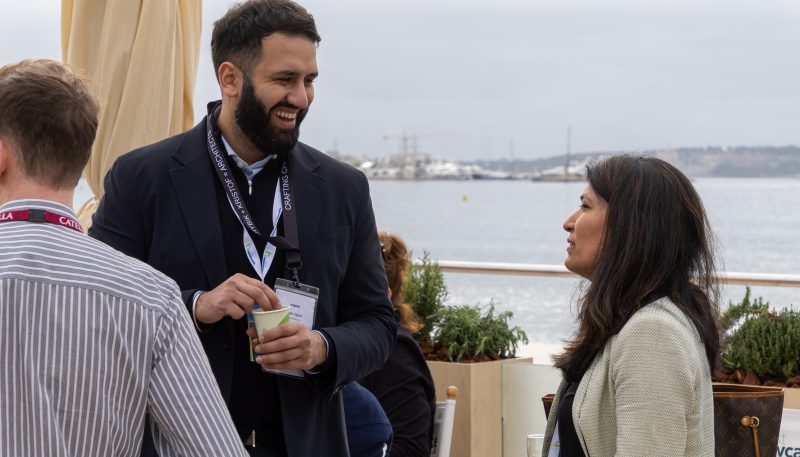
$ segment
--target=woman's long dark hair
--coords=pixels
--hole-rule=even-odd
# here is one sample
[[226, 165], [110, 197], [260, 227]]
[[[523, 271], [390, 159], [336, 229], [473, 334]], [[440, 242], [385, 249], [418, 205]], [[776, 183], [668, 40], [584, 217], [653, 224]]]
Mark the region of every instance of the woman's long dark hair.
[[573, 338], [567, 344], [564, 352], [554, 357], [555, 364], [569, 381], [579, 381], [596, 355], [600, 353], [609, 338], [618, 333], [632, 315], [646, 303], [647, 298], [657, 294], [668, 296], [694, 324], [702, 340], [710, 368], [714, 369], [719, 348], [719, 337], [716, 324], [718, 289], [713, 279], [715, 269], [713, 236], [702, 202], [688, 178], [673, 166], [662, 160], [652, 157], [622, 155], [610, 157], [587, 167], [587, 181], [596, 193], [608, 203], [602, 244], [589, 286], [579, 300], [578, 320], [579, 326]]

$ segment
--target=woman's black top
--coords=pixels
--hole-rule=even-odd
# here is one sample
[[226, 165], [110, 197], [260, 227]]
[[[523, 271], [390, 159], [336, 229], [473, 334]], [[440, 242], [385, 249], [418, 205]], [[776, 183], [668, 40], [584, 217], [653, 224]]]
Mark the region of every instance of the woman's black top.
[[579, 382], [570, 382], [567, 386], [559, 404], [557, 415], [558, 432], [560, 443], [560, 457], [585, 457], [574, 426], [572, 411], [573, 403], [576, 391], [579, 385]]

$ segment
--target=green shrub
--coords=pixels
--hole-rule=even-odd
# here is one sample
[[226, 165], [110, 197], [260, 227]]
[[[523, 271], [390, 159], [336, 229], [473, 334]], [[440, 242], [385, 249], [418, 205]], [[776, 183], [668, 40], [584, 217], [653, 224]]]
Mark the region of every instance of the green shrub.
[[470, 306], [466, 305], [442, 308], [437, 315], [439, 325], [434, 337], [434, 341], [444, 347], [448, 348], [449, 360], [455, 362], [485, 356], [492, 358], [510, 358], [515, 356], [519, 342], [527, 344], [528, 340], [526, 333], [518, 326], [510, 328], [508, 322], [513, 315], [511, 311], [505, 311], [495, 315], [495, 305], [491, 302], [486, 308], [484, 313], [479, 305]]
[[751, 291], [749, 287], [746, 287], [745, 295], [740, 303], [734, 303], [730, 302], [727, 309], [720, 319], [718, 327], [720, 332], [724, 338], [729, 335], [731, 331], [736, 325], [741, 324], [742, 320], [753, 315], [760, 315], [765, 313], [769, 313], [769, 304], [763, 301], [763, 297], [759, 297], [751, 301]]
[[437, 317], [444, 304], [448, 294], [446, 284], [441, 269], [436, 261], [431, 259], [428, 252], [424, 252], [420, 265], [410, 264], [404, 291], [405, 301], [413, 307], [423, 324], [421, 330], [414, 335], [417, 341], [431, 341], [433, 331], [438, 324]]
[[413, 336], [422, 345], [436, 352], [441, 347], [450, 361], [474, 360], [486, 357], [494, 359], [514, 357], [520, 342], [528, 343], [527, 334], [519, 327], [510, 328], [508, 322], [513, 315], [509, 310], [495, 315], [495, 306], [491, 302], [484, 311], [479, 305], [449, 307], [444, 304], [448, 294], [442, 270], [436, 261], [431, 258], [428, 252], [424, 252], [421, 262], [416, 265], [410, 265], [405, 286], [405, 301], [413, 307], [423, 324], [423, 328]]
[[750, 288], [747, 288], [743, 301], [737, 304], [732, 303], [720, 321], [720, 327], [723, 332], [721, 361], [729, 369], [741, 369], [753, 373], [762, 379], [779, 378], [787, 378], [797, 375], [800, 371], [800, 313], [790, 309], [784, 309], [777, 313], [769, 311], [769, 303], [760, 298], [750, 301]]

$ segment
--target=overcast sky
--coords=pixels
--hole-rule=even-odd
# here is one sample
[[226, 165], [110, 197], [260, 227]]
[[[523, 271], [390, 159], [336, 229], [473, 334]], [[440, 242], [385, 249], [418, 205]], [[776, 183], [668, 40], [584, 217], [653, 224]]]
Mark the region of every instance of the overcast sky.
[[[382, 139], [385, 134], [418, 134], [419, 149], [439, 158], [465, 159], [510, 157], [530, 158], [561, 154], [565, 149], [567, 125], [572, 124], [572, 152], [641, 150], [666, 147], [800, 144], [800, 1], [794, 0], [367, 0], [308, 0], [301, 2], [315, 17], [323, 40], [317, 53], [320, 70], [315, 101], [301, 131], [302, 140], [324, 150], [334, 148], [369, 156], [385, 156], [398, 150], [398, 141]], [[0, 64], [31, 57], [60, 58], [60, 0], [0, 0]], [[202, 49], [195, 100], [198, 121], [208, 100], [218, 98], [208, 47], [211, 25], [233, 2], [226, 0], [204, 0]]]

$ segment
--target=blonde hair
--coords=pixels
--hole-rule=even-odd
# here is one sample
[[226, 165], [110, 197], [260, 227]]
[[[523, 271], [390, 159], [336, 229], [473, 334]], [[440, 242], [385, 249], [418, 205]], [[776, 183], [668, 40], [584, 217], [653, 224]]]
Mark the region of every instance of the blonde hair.
[[404, 287], [409, 261], [409, 252], [404, 242], [398, 235], [381, 231], [379, 235], [382, 251], [382, 257], [391, 294], [391, 300], [400, 317], [400, 325], [413, 334], [419, 331], [423, 325], [413, 308], [408, 304], [404, 302]]

